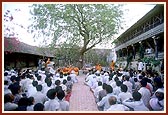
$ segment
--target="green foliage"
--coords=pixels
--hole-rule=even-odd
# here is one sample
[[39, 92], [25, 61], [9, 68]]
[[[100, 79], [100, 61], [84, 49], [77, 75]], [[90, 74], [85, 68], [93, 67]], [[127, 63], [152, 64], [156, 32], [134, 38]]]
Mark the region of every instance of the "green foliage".
[[112, 36], [117, 33], [121, 25], [121, 20], [123, 13], [121, 9], [122, 5], [106, 4], [36, 4], [32, 5], [32, 11], [31, 11], [33, 23], [30, 25], [29, 30], [34, 34], [36, 38], [39, 38], [39, 35], [43, 34], [43, 38], [53, 38], [52, 41], [53, 46], [57, 46], [60, 41], [60, 39], [64, 39], [68, 43], [72, 43], [81, 48], [77, 49], [80, 51], [80, 56], [82, 60], [84, 55], [84, 54], [91, 49], [97, 45], [97, 44], [106, 43], [111, 40], [112, 40]]
[[98, 63], [102, 65], [102, 66], [106, 66], [109, 65], [107, 61], [106, 61], [108, 53], [108, 52], [103, 54], [101, 53], [96, 53], [99, 51], [96, 52], [95, 50], [92, 50], [88, 51], [85, 55], [85, 63], [93, 63], [91, 64], [96, 65]]
[[[31, 12], [32, 16], [33, 14], [32, 20], [34, 21], [30, 27], [28, 28], [35, 34], [42, 34], [48, 36], [46, 37], [50, 36], [54, 39], [59, 40], [62, 35], [69, 34], [68, 40], [72, 40], [71, 41], [81, 45], [82, 43], [82, 47], [85, 47], [85, 49], [94, 47], [95, 45], [104, 41], [111, 40], [112, 36], [116, 33], [120, 27], [121, 19], [123, 13], [120, 9], [121, 5], [105, 4], [35, 4], [32, 6], [33, 10]], [[37, 31], [32, 31], [35, 29]], [[38, 37], [38, 35], [35, 36]]]
[[61, 47], [56, 49], [55, 55], [55, 59], [58, 60], [62, 60], [62, 61], [64, 64], [65, 65], [75, 64], [79, 59], [79, 49], [78, 51], [79, 47], [78, 46], [70, 44], [65, 43], [61, 45]]
[[145, 57], [141, 60], [144, 62], [148, 64], [151, 64], [155, 66], [155, 67], [159, 65], [160, 63], [160, 61], [155, 59], [154, 57]]

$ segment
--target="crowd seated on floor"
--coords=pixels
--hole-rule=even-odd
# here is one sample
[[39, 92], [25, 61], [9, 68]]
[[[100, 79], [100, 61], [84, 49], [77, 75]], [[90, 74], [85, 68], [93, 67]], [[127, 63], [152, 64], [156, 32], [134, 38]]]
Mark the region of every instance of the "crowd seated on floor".
[[4, 111], [69, 111], [69, 103], [72, 90], [73, 86], [73, 84], [78, 82], [77, 76], [75, 71], [73, 70], [66, 72], [60, 71], [62, 70], [58, 68], [56, 72], [53, 68], [50, 67], [46, 69], [39, 68], [36, 70], [26, 69], [22, 71], [15, 69], [10, 69], [12, 70], [6, 69], [4, 72]]
[[90, 89], [93, 92], [97, 106], [99, 111], [161, 111], [165, 110], [164, 105], [164, 77], [159, 75], [156, 71], [146, 70], [148, 71], [136, 71], [132, 69], [128, 70], [124, 70], [120, 68], [116, 70], [104, 71], [95, 70], [90, 70], [85, 79], [85, 83]]
[[[97, 107], [99, 111], [161, 111], [165, 110], [164, 105], [164, 77], [159, 75], [157, 72], [148, 70], [144, 72], [145, 71], [126, 70], [120, 69], [107, 71], [97, 70], [94, 69], [89, 71], [89, 72], [86, 76], [84, 83], [89, 87], [94, 96]], [[78, 82], [77, 76], [74, 70], [70, 72], [66, 72], [61, 69], [57, 69], [57, 71], [53, 70], [53, 68], [49, 68], [44, 70], [42, 69], [33, 70], [29, 69], [22, 71], [12, 69], [10, 70], [6, 69], [4, 72], [4, 111], [69, 111], [69, 103], [73, 86], [73, 84]]]

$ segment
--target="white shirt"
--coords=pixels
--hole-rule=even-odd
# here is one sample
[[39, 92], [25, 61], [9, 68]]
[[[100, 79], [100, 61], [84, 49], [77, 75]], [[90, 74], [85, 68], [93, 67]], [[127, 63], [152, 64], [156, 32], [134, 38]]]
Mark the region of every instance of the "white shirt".
[[94, 89], [98, 86], [97, 84], [97, 80], [95, 75], [91, 81], [91, 85], [92, 84], [91, 88]]
[[143, 68], [143, 64], [144, 63], [140, 62], [138, 64], [138, 70], [142, 70]]
[[68, 101], [60, 100], [59, 99], [60, 106], [60, 110], [63, 111], [69, 111], [69, 102]]
[[127, 99], [132, 98], [132, 94], [129, 92], [122, 92], [118, 94], [118, 99], [122, 102]]
[[45, 82], [46, 75], [44, 74], [46, 73], [42, 73], [38, 75], [42, 76], [41, 77], [41, 81], [44, 82]]
[[160, 111], [164, 110], [164, 99], [160, 101], [159, 102], [158, 98], [154, 98], [156, 97], [150, 99], [149, 103], [151, 107], [154, 111]]
[[44, 104], [45, 101], [47, 101], [47, 99], [46, 95], [39, 91], [37, 93], [33, 95], [35, 102], [35, 104], [40, 103]]
[[122, 103], [125, 105], [134, 109], [134, 111], [149, 111], [149, 110], [144, 104], [142, 100], [138, 101], [127, 102], [127, 100], [124, 100]]
[[27, 97], [29, 97], [33, 95], [37, 92], [36, 87], [34, 87], [31, 83], [28, 87], [27, 92]]
[[94, 81], [92, 87], [91, 88], [93, 91], [94, 93], [94, 91], [98, 86], [98, 82], [96, 81]]
[[4, 85], [4, 95], [10, 93], [12, 94], [11, 90], [7, 88], [10, 87], [8, 85]]
[[113, 104], [115, 105], [111, 105], [109, 109], [106, 110], [108, 111], [129, 111], [129, 108], [124, 105], [120, 104]]
[[121, 88], [119, 86], [115, 86], [117, 87], [113, 88], [113, 94], [118, 96], [121, 92]]
[[98, 81], [99, 81], [103, 82], [103, 78], [101, 76], [97, 76], [96, 78], [98, 83]]
[[91, 82], [93, 78], [94, 75], [92, 74], [90, 75], [88, 75], [85, 81], [88, 86], [91, 87], [92, 86], [92, 82]]
[[60, 86], [61, 86], [63, 91], [67, 91], [67, 86], [63, 84], [60, 84]]
[[10, 111], [14, 110], [19, 106], [17, 104], [9, 102], [8, 102], [4, 104], [4, 110], [6, 111]]
[[114, 96], [117, 98], [116, 96], [111, 93], [109, 94], [108, 94], [104, 97], [103, 97], [101, 101], [96, 104], [99, 106], [103, 106], [103, 110], [106, 111], [109, 107], [110, 109], [109, 98], [109, 97]]
[[52, 88], [51, 85], [49, 88], [47, 85], [43, 85], [43, 88], [42, 93], [46, 95], [48, 91], [48, 90]]
[[60, 104], [56, 99], [52, 99], [52, 100], [47, 101], [44, 103], [45, 111], [58, 111], [60, 108]]
[[148, 89], [145, 87], [141, 87], [138, 91], [140, 94], [141, 92], [143, 103], [144, 101], [145, 106], [148, 106], [149, 101], [151, 96], [151, 94], [149, 90], [150, 89]]
[[109, 76], [107, 75], [105, 75], [103, 79], [103, 83], [104, 83], [108, 84], [109, 80]]
[[23, 90], [24, 91], [28, 89], [26, 89], [27, 79], [25, 78], [23, 79], [21, 79], [20, 84]]
[[117, 86], [115, 81], [114, 81], [109, 84], [113, 89]]
[[76, 79], [76, 75], [77, 74], [74, 73], [70, 74], [70, 76], [73, 82], [74, 83], [78, 82], [77, 77]]
[[99, 91], [103, 90], [102, 86], [99, 86], [95, 88], [94, 93], [94, 95], [97, 99], [99, 95]]
[[34, 105], [29, 105], [31, 106], [27, 106], [27, 111], [34, 111]]
[[123, 84], [125, 84], [127, 86], [128, 90], [128, 92], [132, 93], [132, 88], [133, 84], [129, 81], [124, 81]]
[[140, 82], [136, 81], [138, 82], [135, 82], [135, 89], [140, 89], [141, 85], [140, 87]]

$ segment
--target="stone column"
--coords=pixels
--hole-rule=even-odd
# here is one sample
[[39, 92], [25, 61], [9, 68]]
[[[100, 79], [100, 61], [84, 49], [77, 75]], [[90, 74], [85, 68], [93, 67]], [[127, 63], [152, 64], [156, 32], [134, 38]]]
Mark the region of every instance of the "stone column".
[[133, 59], [135, 59], [136, 52], [135, 49], [134, 45], [132, 43], [133, 53]]
[[157, 61], [158, 57], [158, 38], [160, 37], [153, 36], [152, 39], [153, 37], [155, 48], [155, 58]]

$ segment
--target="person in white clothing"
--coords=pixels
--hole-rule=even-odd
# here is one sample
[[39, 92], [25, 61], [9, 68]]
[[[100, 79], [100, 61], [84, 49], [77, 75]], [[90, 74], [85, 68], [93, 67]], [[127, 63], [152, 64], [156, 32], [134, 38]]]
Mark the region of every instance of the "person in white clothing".
[[134, 84], [135, 82], [134, 91], [138, 91], [139, 90], [141, 86], [140, 87], [140, 83], [137, 78], [134, 78]]
[[38, 75], [37, 78], [38, 85], [42, 85], [43, 83], [42, 76], [40, 75]]
[[69, 102], [64, 99], [65, 95], [65, 92], [62, 90], [60, 90], [59, 92], [58, 90], [57, 97], [59, 100], [58, 102], [60, 103], [60, 110], [63, 111], [69, 111]]
[[127, 86], [128, 90], [128, 92], [132, 93], [132, 90], [133, 84], [129, 81], [130, 77], [125, 75], [124, 78], [125, 81], [122, 83], [125, 84]]
[[139, 94], [140, 92], [142, 96], [142, 99], [146, 107], [149, 107], [149, 102], [151, 95], [150, 91], [148, 91], [150, 90], [146, 88], [147, 82], [146, 81], [142, 79], [140, 82], [141, 86], [142, 87], [138, 90]]
[[97, 76], [95, 76], [97, 75], [93, 76], [93, 78], [91, 82], [92, 82], [91, 91], [93, 91], [93, 93], [96, 88], [97, 86], [98, 88]]
[[104, 83], [108, 84], [109, 82], [109, 75], [106, 71], [104, 74], [103, 83]]
[[52, 88], [52, 82], [53, 81], [50, 80], [46, 81], [46, 85], [43, 85], [42, 93], [44, 93], [46, 95], [48, 91], [48, 90]]
[[46, 100], [47, 101], [48, 100], [46, 96], [46, 95], [41, 92], [42, 90], [42, 85], [38, 85], [36, 86], [37, 94], [36, 92], [33, 96], [35, 101], [35, 104], [40, 103], [44, 104]]
[[142, 71], [144, 66], [143, 65], [142, 61], [140, 60], [138, 63], [138, 71]]
[[164, 88], [159, 88], [159, 90], [158, 88], [152, 97], [149, 102], [150, 108], [152, 111], [163, 111], [164, 109]]
[[57, 98], [56, 100], [56, 97], [57, 91], [54, 89], [50, 89], [47, 93], [47, 97], [50, 99], [44, 103], [44, 110], [47, 111], [56, 111], [60, 110], [60, 103], [59, 103]]
[[130, 109], [126, 106], [122, 104], [117, 104], [117, 98], [115, 96], [111, 96], [110, 98], [109, 96], [109, 100], [110, 108], [106, 110], [108, 111], [129, 111]]
[[64, 79], [62, 84], [59, 85], [61, 86], [63, 91], [66, 92], [67, 90], [67, 86], [65, 85], [67, 82], [68, 81]]
[[4, 95], [10, 93], [12, 93], [10, 89], [8, 89], [9, 85], [8, 86], [8, 81], [6, 79], [4, 82]]
[[113, 89], [118, 85], [116, 85], [116, 81], [117, 81], [120, 79], [116, 76], [114, 79], [114, 81], [112, 80], [114, 82], [110, 82], [112, 83], [108, 85], [111, 85]]
[[26, 95], [28, 96], [26, 97], [29, 97], [33, 95], [37, 92], [36, 87], [38, 84], [38, 82], [37, 81], [33, 81], [32, 84], [29, 85], [27, 91]]
[[118, 94], [118, 98], [120, 102], [122, 102], [127, 99], [132, 98], [132, 95], [129, 91], [128, 93], [128, 89], [126, 85], [122, 84], [121, 87], [121, 93]]
[[101, 101], [97, 103], [98, 107], [103, 107], [103, 111], [105, 111], [110, 107], [109, 100], [108, 101], [109, 97], [114, 96], [116, 95], [113, 95], [113, 88], [109, 85], [107, 85], [106, 88], [107, 95], [104, 97], [103, 97]]
[[28, 101], [27, 111], [34, 111], [34, 104], [35, 100], [34, 102], [34, 97], [30, 97], [29, 96]]
[[77, 75], [76, 75], [74, 70], [72, 70], [70, 76], [73, 82], [73, 83], [77, 83], [78, 82]]
[[100, 80], [98, 83], [98, 87], [95, 88], [94, 93], [95, 98], [96, 102], [98, 101], [99, 93], [99, 91], [103, 90], [102, 86], [102, 82]]
[[150, 110], [146, 107], [141, 99], [142, 96], [141, 95], [139, 92], [133, 92], [132, 97], [134, 98], [132, 99], [133, 98], [125, 100], [121, 103], [123, 104], [130, 108], [130, 110], [137, 111], [148, 111]]
[[116, 94], [118, 96], [121, 92], [121, 88], [122, 82], [118, 80], [117, 82], [116, 80], [116, 86], [117, 87], [113, 88], [113, 92], [115, 96]]
[[93, 76], [96, 76], [92, 73], [94, 72], [90, 72], [88, 76], [85, 78], [85, 82], [84, 83], [90, 87], [92, 86], [92, 82], [91, 82], [93, 78]]
[[4, 96], [4, 111], [13, 111], [17, 109], [18, 107], [18, 105], [14, 103], [13, 104], [14, 96], [10, 93], [6, 94]]
[[101, 81], [102, 82], [103, 82], [103, 78], [100, 76], [100, 72], [97, 72], [96, 75], [97, 82]]

